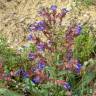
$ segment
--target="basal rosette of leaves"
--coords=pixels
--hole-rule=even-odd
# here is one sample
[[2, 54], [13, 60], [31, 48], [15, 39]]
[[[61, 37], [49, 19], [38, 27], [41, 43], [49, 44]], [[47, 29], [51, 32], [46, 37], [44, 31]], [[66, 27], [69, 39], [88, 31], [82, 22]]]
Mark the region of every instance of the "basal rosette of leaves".
[[[84, 61], [88, 60], [90, 57], [90, 55], [93, 51], [95, 46], [96, 45], [92, 46], [93, 45], [95, 41], [89, 34], [89, 29], [83, 26], [83, 24], [77, 24], [66, 26], [63, 25], [64, 20], [63, 20], [66, 15], [70, 13], [69, 9], [64, 8], [60, 9], [60, 12], [56, 11], [58, 7], [55, 5], [50, 6], [50, 8], [43, 8], [38, 11], [39, 16], [41, 16], [42, 20], [29, 24], [28, 29], [29, 33], [26, 39], [30, 42], [30, 46], [23, 46], [19, 51], [20, 53], [18, 58], [18, 55], [12, 55], [11, 52], [8, 51], [5, 45], [4, 50], [6, 50], [5, 54], [2, 48], [1, 47], [2, 53], [0, 53], [4, 55], [5, 60], [6, 58], [6, 66], [4, 65], [5, 70], [4, 68], [2, 71], [2, 79], [6, 81], [7, 81], [7, 86], [18, 90], [18, 92], [22, 90], [23, 91], [25, 96], [45, 96], [46, 93], [46, 96], [68, 96], [68, 93], [70, 96], [75, 94], [75, 95], [79, 93], [82, 96], [83, 92], [79, 91], [81, 88], [86, 86], [95, 76], [94, 72], [83, 74], [87, 71], [85, 70], [84, 69]], [[45, 36], [46, 40], [42, 40], [42, 35], [39, 34], [43, 34]], [[82, 85], [82, 86], [81, 86], [77, 88], [77, 86], [81, 81]], [[0, 68], [3, 68], [2, 64], [0, 64]], [[87, 82], [85, 77], [89, 78]], [[7, 52], [9, 52], [7, 57], [6, 52]], [[11, 54], [11, 56], [9, 59], [9, 54]], [[17, 59], [13, 59], [11, 58], [16, 58], [17, 56]], [[90, 75], [92, 75], [92, 78], [90, 78]], [[85, 84], [84, 81], [81, 80], [85, 80]]]

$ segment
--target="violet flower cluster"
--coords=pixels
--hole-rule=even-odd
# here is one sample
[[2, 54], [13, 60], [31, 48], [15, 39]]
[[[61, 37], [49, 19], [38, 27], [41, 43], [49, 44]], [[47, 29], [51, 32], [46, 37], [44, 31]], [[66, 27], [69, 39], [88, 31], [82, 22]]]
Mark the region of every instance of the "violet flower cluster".
[[[57, 12], [57, 7], [56, 5], [52, 5], [49, 9], [47, 8], [41, 8], [43, 9], [39, 11], [39, 15], [42, 16], [43, 20], [39, 21], [37, 21], [29, 26], [28, 29], [30, 33], [30, 35], [28, 35], [27, 40], [31, 41], [32, 43], [33, 39], [35, 41], [34, 43], [36, 47], [36, 52], [30, 52], [28, 55], [28, 59], [32, 62], [36, 60], [37, 62], [38, 63], [34, 65], [27, 71], [23, 69], [25, 68], [19, 68], [16, 72], [12, 71], [10, 72], [14, 74], [15, 75], [10, 74], [13, 76], [25, 78], [30, 78], [34, 84], [40, 84], [46, 81], [52, 82], [59, 85], [64, 87], [65, 89], [69, 90], [71, 87], [69, 83], [64, 80], [55, 80], [54, 78], [50, 78], [50, 77], [47, 73], [46, 75], [45, 68], [47, 66], [49, 66], [47, 60], [46, 61], [46, 57], [43, 56], [43, 53], [47, 51], [46, 50], [50, 51], [52, 53], [56, 52], [55, 48], [54, 47], [54, 42], [52, 38], [53, 34], [52, 34], [51, 30], [55, 25], [57, 28], [56, 24], [62, 25], [63, 19], [69, 11], [65, 8], [62, 8], [60, 13]], [[69, 26], [67, 31], [66, 32], [65, 37], [64, 41], [65, 40], [64, 48], [66, 49], [66, 53], [63, 58], [65, 62], [64, 62], [63, 66], [66, 71], [66, 69], [71, 70], [75, 70], [79, 74], [82, 66], [78, 60], [73, 58], [73, 54], [74, 38], [80, 34], [82, 30], [82, 26], [80, 24], [76, 26]], [[40, 32], [44, 34], [46, 37], [48, 41], [47, 43], [45, 40], [45, 42], [40, 39], [40, 37], [36, 37], [38, 36], [36, 34], [40, 33]], [[60, 67], [59, 65], [58, 68]], [[58, 20], [59, 18], [59, 22]]]
[[[61, 13], [57, 13], [57, 7], [56, 5], [52, 5], [49, 9], [47, 8], [43, 8], [43, 9], [39, 11], [40, 16], [44, 17], [43, 18], [43, 20], [39, 21], [37, 21], [29, 26], [30, 33], [31, 32], [35, 32], [35, 33], [39, 31], [43, 32], [43, 33], [48, 39], [48, 40], [52, 42], [52, 40], [50, 39], [52, 35], [49, 34], [51, 34], [50, 32], [50, 28], [51, 30], [54, 24], [54, 27], [57, 23], [61, 25], [63, 20], [63, 19], [68, 12], [69, 12], [66, 8], [62, 8], [61, 11]], [[74, 70], [78, 73], [80, 73], [80, 71], [82, 66], [83, 65], [79, 63], [78, 60], [77, 60], [73, 58], [73, 54], [74, 38], [79, 35], [80, 35], [80, 34], [82, 30], [82, 26], [79, 24], [76, 26], [69, 26], [67, 32], [66, 30], [65, 39], [65, 45], [64, 45], [66, 49], [66, 53], [64, 57], [64, 61], [65, 61], [67, 62], [63, 65], [66, 71], [66, 69], [70, 70]], [[47, 50], [51, 49], [47, 46], [49, 45], [44, 42], [40, 41], [40, 38], [39, 41], [37, 39], [36, 42], [37, 50], [45, 52], [45, 49], [49, 49]], [[44, 69], [46, 65], [45, 62], [40, 62], [38, 63], [36, 68], [39, 69], [39, 72], [42, 72], [40, 73], [45, 72], [40, 70], [45, 70]], [[39, 77], [37, 73], [35, 74], [37, 74], [32, 80], [35, 84], [36, 82], [38, 83], [42, 81], [40, 78], [43, 76], [40, 77], [40, 74]], [[64, 81], [63, 84], [64, 88], [66, 89], [70, 89], [70, 87], [69, 83], [68, 83]], [[61, 80], [57, 80], [59, 85], [60, 85]], [[44, 73], [43, 73], [43, 75], [47, 75]], [[52, 44], [49, 46], [52, 47]], [[59, 19], [59, 21], [56, 20]], [[34, 58], [34, 56], [31, 57]], [[30, 60], [30, 55], [29, 58]], [[47, 78], [48, 80], [48, 77]]]
[[[33, 31], [36, 35], [36, 31], [37, 32], [41, 31], [48, 39], [49, 42], [45, 43], [47, 42], [43, 42], [39, 39], [38, 41], [38, 37], [34, 37], [36, 41], [35, 46], [36, 44], [37, 52], [40, 51], [45, 52], [45, 49], [50, 50], [52, 53], [54, 49], [52, 49], [53, 41], [50, 39], [52, 35], [51, 36], [52, 32], [51, 34], [50, 29], [52, 29], [55, 24], [56, 26], [57, 21], [61, 26], [61, 24], [63, 20], [63, 19], [67, 13], [68, 12], [69, 12], [66, 8], [62, 8], [61, 11], [61, 13], [57, 13], [57, 7], [56, 5], [52, 5], [49, 9], [47, 8], [43, 8], [43, 9], [39, 11], [39, 15], [43, 17], [43, 20], [39, 21], [37, 21], [29, 26], [29, 31], [33, 33]], [[33, 82], [37, 84], [38, 83], [42, 83], [42, 79], [41, 79], [42, 77], [44, 82], [44, 78], [48, 78], [46, 79], [49, 80], [50, 80], [50, 76], [48, 77], [46, 76], [48, 75], [44, 73], [44, 69], [47, 65], [48, 67], [47, 62], [40, 60], [37, 65], [36, 67], [35, 65], [35, 70], [33, 67], [32, 71], [34, 69], [35, 76], [34, 77], [32, 80]], [[36, 60], [36, 54], [34, 53], [29, 53], [29, 60]], [[62, 82], [64, 83], [64, 87], [65, 89], [69, 89], [70, 88], [67, 82], [66, 83]], [[59, 23], [58, 21], [57, 19], [59, 19]], [[58, 85], [60, 82], [62, 81], [58, 82]], [[42, 56], [41, 56], [40, 58], [42, 58]], [[47, 58], [45, 57], [43, 57], [43, 58]], [[31, 35], [30, 37], [32, 38]], [[41, 54], [42, 55], [42, 52]]]

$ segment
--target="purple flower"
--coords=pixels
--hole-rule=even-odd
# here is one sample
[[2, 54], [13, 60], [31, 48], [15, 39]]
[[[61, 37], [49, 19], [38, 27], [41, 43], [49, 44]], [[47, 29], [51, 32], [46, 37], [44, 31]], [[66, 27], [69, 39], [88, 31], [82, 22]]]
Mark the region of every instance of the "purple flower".
[[20, 68], [15, 74], [15, 76], [21, 76], [25, 78], [28, 78], [29, 76], [28, 72], [24, 72], [26, 71], [22, 68]]
[[29, 36], [28, 34], [27, 40], [32, 40], [33, 38], [31, 34]]
[[76, 72], [79, 73], [81, 69], [82, 66], [79, 62], [76, 66]]
[[41, 77], [37, 76], [33, 78], [32, 81], [32, 82], [36, 84], [40, 83], [40, 78]]
[[65, 8], [63, 8], [61, 9], [62, 13], [65, 13], [70, 12]]
[[24, 72], [23, 75], [24, 78], [28, 78], [29, 76], [28, 72]]
[[67, 12], [69, 12], [66, 8], [62, 8], [61, 11], [61, 17], [64, 17], [65, 16]]
[[19, 68], [15, 74], [15, 76], [19, 76], [23, 74], [25, 72], [23, 68]]
[[38, 22], [37, 21], [38, 26], [45, 26], [45, 22], [43, 20]]
[[56, 5], [53, 5], [49, 8], [53, 11], [56, 11], [57, 7]]
[[38, 69], [43, 70], [45, 67], [46, 66], [44, 61], [39, 61], [38, 65], [37, 66]]
[[39, 31], [43, 31], [45, 28], [42, 26], [38, 26], [37, 30]]
[[29, 30], [30, 32], [35, 31], [41, 31], [45, 30], [46, 26], [46, 23], [42, 20], [43, 21], [38, 21], [34, 23], [29, 26]]
[[41, 43], [37, 44], [37, 49], [40, 51], [44, 51], [45, 50], [45, 46], [44, 43]]
[[77, 24], [76, 33], [79, 35], [80, 34], [82, 30], [82, 26], [79, 24], [78, 26]]
[[66, 82], [67, 83], [64, 83], [63, 87], [67, 90], [71, 88], [70, 84]]
[[32, 60], [36, 58], [34, 57], [36, 57], [34, 53], [30, 52], [28, 55], [29, 60]]
[[38, 23], [37, 21], [37, 26], [36, 26], [38, 31], [42, 31], [45, 30], [46, 24], [44, 21], [39, 21]]

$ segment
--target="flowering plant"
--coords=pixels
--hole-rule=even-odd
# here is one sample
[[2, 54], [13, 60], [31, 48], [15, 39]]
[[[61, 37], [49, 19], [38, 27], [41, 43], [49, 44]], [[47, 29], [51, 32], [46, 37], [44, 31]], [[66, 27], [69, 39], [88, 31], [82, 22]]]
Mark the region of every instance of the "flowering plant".
[[[84, 80], [87, 82], [82, 76], [82, 74], [84, 67], [83, 61], [87, 59], [83, 58], [85, 59], [80, 58], [83, 56], [81, 54], [78, 56], [77, 54], [73, 54], [77, 52], [78, 54], [81, 53], [77, 45], [75, 44], [76, 40], [79, 42], [78, 38], [83, 35], [85, 39], [85, 36], [83, 32], [82, 32], [83, 28], [83, 25], [79, 23], [80, 24], [73, 24], [75, 25], [69, 24], [68, 26], [64, 25], [63, 26], [65, 16], [71, 12], [66, 8], [61, 8], [59, 13], [58, 11], [58, 7], [55, 5], [53, 5], [49, 8], [43, 8], [38, 12], [39, 16], [41, 16], [42, 19], [40, 21], [36, 21], [31, 24], [29, 24], [28, 29], [29, 33], [27, 37], [25, 38], [30, 42], [29, 46], [23, 46], [23, 50], [28, 48], [30, 49], [26, 51], [28, 55], [25, 55], [24, 50], [22, 51], [18, 50], [22, 53], [15, 56], [19, 55], [18, 62], [14, 62], [14, 66], [12, 65], [13, 63], [8, 67], [9, 69], [7, 73], [5, 66], [5, 72], [1, 63], [0, 64], [0, 79], [7, 81], [7, 85], [12, 86], [16, 86], [17, 89], [23, 88], [24, 94], [25, 96], [29, 96], [29, 94], [34, 94], [37, 96], [42, 96], [46, 94], [46, 96], [65, 96], [69, 96], [68, 93], [71, 96], [75, 94], [73, 91], [75, 89], [74, 87], [78, 82], [78, 80]], [[87, 75], [90, 80], [88, 82], [90, 82], [91, 78], [89, 77], [93, 74], [92, 73], [88, 74], [90, 73], [84, 75], [87, 77]], [[80, 86], [81, 87], [77, 88], [76, 93], [82, 87]], [[16, 58], [13, 54], [12, 56], [13, 59]], [[88, 46], [92, 49], [94, 47]], [[91, 52], [88, 51], [89, 56]], [[23, 59], [23, 55], [27, 58], [25, 59], [24, 57]], [[81, 50], [83, 49], [81, 45]], [[80, 92], [81, 96], [84, 96], [81, 94]], [[21, 64], [16, 64], [19, 63]], [[16, 68], [13, 67], [15, 66]], [[89, 36], [85, 35], [88, 36], [86, 38]]]

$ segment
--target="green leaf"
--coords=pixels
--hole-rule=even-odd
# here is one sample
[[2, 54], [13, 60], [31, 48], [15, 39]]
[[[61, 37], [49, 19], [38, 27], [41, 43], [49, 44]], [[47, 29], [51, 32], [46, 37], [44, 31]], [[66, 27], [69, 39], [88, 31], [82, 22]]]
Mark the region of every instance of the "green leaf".
[[96, 73], [92, 72], [87, 72], [87, 74], [86, 72], [84, 76], [83, 74], [82, 80], [78, 83], [77, 88], [73, 90], [74, 92], [72, 93], [77, 93], [81, 95], [79, 96], [83, 96], [84, 91], [86, 91], [86, 86], [88, 86], [89, 82], [93, 80], [95, 78], [96, 74]]
[[47, 66], [45, 69], [45, 71], [49, 73], [50, 74], [50, 78], [56, 78], [56, 68], [55, 68], [51, 66], [52, 67]]
[[58, 76], [65, 75], [69, 73], [65, 70], [60, 71], [58, 72]]
[[0, 96], [24, 96], [22, 95], [17, 93], [4, 88], [0, 88]]

